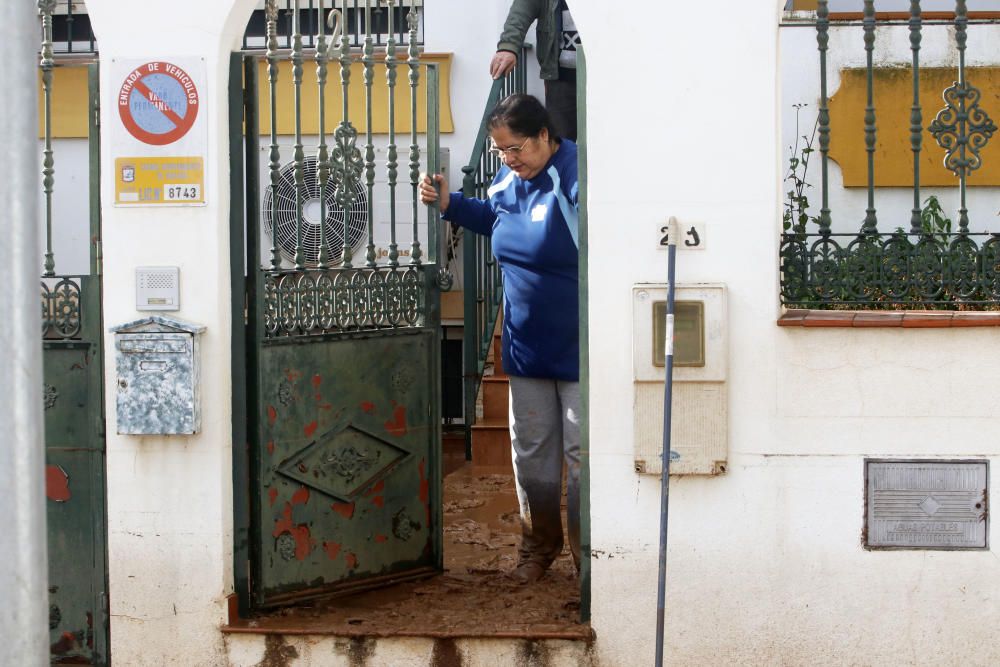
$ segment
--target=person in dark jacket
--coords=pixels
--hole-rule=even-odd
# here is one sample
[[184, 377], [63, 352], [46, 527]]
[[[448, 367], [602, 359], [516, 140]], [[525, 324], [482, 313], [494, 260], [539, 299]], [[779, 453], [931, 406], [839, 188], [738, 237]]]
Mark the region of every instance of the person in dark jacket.
[[510, 10], [497, 46], [497, 51], [490, 63], [490, 74], [495, 79], [503, 76], [515, 67], [528, 28], [536, 20], [537, 57], [540, 65], [540, 77], [544, 81], [546, 105], [558, 135], [576, 142], [577, 134], [576, 74], [576, 54], [580, 41], [579, 36], [565, 0], [514, 0]]
[[563, 534], [560, 513], [563, 462], [567, 470], [567, 521], [571, 554], [579, 568], [579, 402], [578, 211], [577, 150], [572, 140], [558, 138], [546, 110], [536, 98], [528, 95], [513, 95], [500, 102], [487, 119], [493, 150], [504, 162], [483, 200], [464, 197], [461, 192], [448, 192], [446, 180], [440, 174], [420, 179], [420, 199], [426, 204], [437, 203], [445, 219], [492, 238], [492, 247], [504, 277], [502, 363], [509, 377], [512, 452], [522, 526], [518, 564], [511, 576], [524, 583], [539, 579], [562, 550]]

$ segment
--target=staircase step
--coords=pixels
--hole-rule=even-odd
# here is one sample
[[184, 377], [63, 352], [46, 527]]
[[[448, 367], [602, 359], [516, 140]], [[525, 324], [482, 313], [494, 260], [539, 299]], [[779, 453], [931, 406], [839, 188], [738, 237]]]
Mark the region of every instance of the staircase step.
[[511, 466], [511, 445], [509, 433], [509, 428], [505, 419], [501, 421], [486, 421], [475, 424], [472, 428], [472, 464], [478, 466]]
[[492, 344], [493, 362], [494, 366], [493, 377], [498, 378], [503, 378], [507, 377], [502, 364], [502, 355], [501, 351], [502, 347], [502, 336], [498, 333], [494, 335]]
[[507, 425], [509, 414], [509, 381], [506, 377], [498, 378], [493, 376], [483, 378], [482, 382], [483, 392], [482, 402], [483, 410], [483, 419], [490, 422], [501, 422]]
[[503, 419], [496, 420], [484, 419], [477, 421], [472, 427], [473, 431], [477, 430], [492, 431], [490, 430], [509, 431], [509, 427], [507, 415], [505, 415]]

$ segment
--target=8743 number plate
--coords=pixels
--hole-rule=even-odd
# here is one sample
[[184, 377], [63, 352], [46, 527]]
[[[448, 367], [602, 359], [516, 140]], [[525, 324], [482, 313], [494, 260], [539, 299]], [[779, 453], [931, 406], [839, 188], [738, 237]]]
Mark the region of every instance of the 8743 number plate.
[[199, 185], [195, 184], [173, 184], [164, 186], [164, 201], [201, 201], [201, 189]]

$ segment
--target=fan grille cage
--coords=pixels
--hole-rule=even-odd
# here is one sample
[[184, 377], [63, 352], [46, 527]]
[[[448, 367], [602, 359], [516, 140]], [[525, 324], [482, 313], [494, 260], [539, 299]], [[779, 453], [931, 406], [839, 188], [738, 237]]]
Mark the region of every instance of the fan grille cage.
[[[321, 199], [325, 200], [326, 217], [323, 223], [329, 264], [334, 265], [342, 263], [345, 226], [345, 216], [348, 244], [353, 252], [359, 248], [367, 238], [368, 202], [364, 186], [357, 180], [354, 185], [355, 199], [347, 211], [335, 201], [334, 191], [337, 185], [333, 177], [329, 179], [324, 197], [318, 176], [317, 161], [315, 155], [304, 158], [302, 165], [304, 183], [302, 189], [303, 214], [301, 224], [301, 243], [304, 262], [307, 266], [319, 264], [320, 238], [320, 222], [309, 214], [313, 209], [318, 210]], [[276, 243], [282, 257], [289, 262], [294, 262], [296, 251], [296, 196], [295, 163], [290, 161], [280, 169], [277, 186], [267, 185], [262, 208], [263, 226], [268, 237]]]

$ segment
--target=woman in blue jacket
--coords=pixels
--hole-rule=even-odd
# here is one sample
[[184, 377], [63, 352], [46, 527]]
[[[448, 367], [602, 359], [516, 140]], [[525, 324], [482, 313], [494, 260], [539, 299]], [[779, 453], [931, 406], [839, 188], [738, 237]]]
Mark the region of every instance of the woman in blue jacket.
[[518, 565], [511, 576], [525, 583], [538, 580], [561, 551], [563, 540], [560, 513], [563, 459], [567, 468], [567, 493], [569, 541], [574, 561], [579, 568], [579, 405], [578, 212], [577, 147], [572, 141], [557, 137], [545, 108], [531, 95], [512, 95], [498, 104], [487, 121], [493, 150], [504, 161], [484, 200], [465, 198], [461, 192], [448, 192], [444, 176], [423, 177], [419, 190], [424, 204], [438, 203], [444, 218], [474, 232], [492, 237], [492, 247], [504, 277], [504, 311], [502, 337], [502, 363], [510, 378], [510, 433], [522, 528]]

